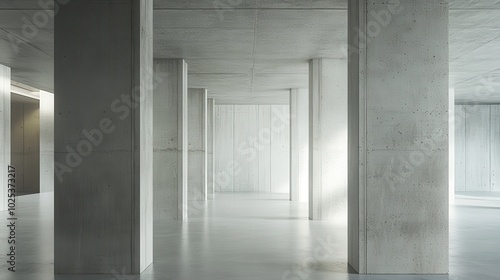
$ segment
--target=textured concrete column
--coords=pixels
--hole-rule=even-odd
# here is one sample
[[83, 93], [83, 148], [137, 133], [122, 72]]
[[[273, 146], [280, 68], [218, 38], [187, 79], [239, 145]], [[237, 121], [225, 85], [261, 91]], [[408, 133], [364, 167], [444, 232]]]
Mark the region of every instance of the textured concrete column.
[[215, 194], [215, 171], [214, 150], [214, 142], [215, 136], [214, 132], [215, 126], [215, 99], [211, 98], [207, 98], [207, 146], [206, 144], [207, 149], [207, 199], [213, 199]]
[[188, 111], [187, 64], [183, 59], [154, 59], [155, 74], [161, 82], [154, 88], [154, 124], [153, 128], [154, 140], [154, 214], [155, 220], [186, 220], [187, 216], [188, 156]]
[[3, 185], [0, 192], [0, 211], [4, 211], [7, 210], [7, 186], [6, 188], [7, 181], [8, 167], [11, 163], [11, 69], [0, 64], [0, 114], [1, 118], [0, 125], [0, 176], [0, 181]]
[[40, 193], [54, 191], [54, 94], [40, 90]]
[[55, 171], [56, 175], [54, 201], [55, 232], [54, 269], [56, 274], [139, 274], [152, 263], [153, 252], [152, 211], [152, 170], [153, 156], [152, 138], [153, 112], [152, 88], [153, 84], [152, 57], [152, 1], [95, 1], [75, 0], [59, 8], [55, 21], [55, 140]]
[[196, 89], [190, 88], [188, 91], [188, 139], [189, 143], [188, 162], [188, 196], [189, 200], [200, 201], [207, 201], [207, 153], [206, 149], [207, 145], [207, 89]]
[[309, 156], [310, 181], [309, 214], [309, 219], [333, 219], [344, 223], [347, 218], [347, 61], [343, 59], [314, 59], [310, 61], [309, 106], [310, 151]]
[[309, 193], [309, 140], [309, 98], [307, 89], [290, 89], [290, 96], [290, 152], [290, 200], [293, 201], [307, 202]]
[[431, 0], [416, 1], [354, 0], [349, 2], [349, 247], [349, 264], [359, 273], [380, 274], [439, 274], [448, 272], [448, 5], [446, 0], [439, 1]]

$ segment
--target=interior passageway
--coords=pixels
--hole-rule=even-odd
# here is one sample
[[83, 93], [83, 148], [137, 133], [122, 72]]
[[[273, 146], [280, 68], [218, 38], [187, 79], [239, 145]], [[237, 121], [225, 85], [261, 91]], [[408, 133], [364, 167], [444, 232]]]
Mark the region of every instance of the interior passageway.
[[[8, 272], [6, 263], [0, 263], [0, 279], [75, 280], [120, 280], [127, 279], [140, 280], [181, 279], [185, 280], [200, 279], [208, 280], [217, 279], [260, 279], [264, 280], [279, 279], [398, 279], [432, 280], [451, 279], [497, 279], [496, 269], [500, 260], [500, 243], [496, 242], [500, 234], [500, 217], [496, 214], [500, 208], [500, 199], [479, 200], [460, 196], [451, 208], [450, 247], [450, 275], [400, 275], [386, 276], [349, 274], [346, 270], [346, 228], [329, 221], [312, 221], [307, 219], [307, 204], [288, 201], [286, 194], [237, 193], [217, 194], [215, 199], [204, 204], [191, 204], [191, 211], [197, 214], [187, 222], [164, 222], [155, 227], [154, 252], [155, 262], [140, 276], [123, 276], [119, 271], [110, 271], [111, 275], [85, 275], [75, 276], [53, 275], [53, 193], [20, 196], [18, 211], [20, 218], [18, 232], [18, 263], [19, 273]], [[0, 235], [6, 236], [8, 227], [0, 227]], [[0, 242], [0, 250], [6, 252], [7, 242]], [[7, 213], [2, 211], [0, 219], [7, 219]]]

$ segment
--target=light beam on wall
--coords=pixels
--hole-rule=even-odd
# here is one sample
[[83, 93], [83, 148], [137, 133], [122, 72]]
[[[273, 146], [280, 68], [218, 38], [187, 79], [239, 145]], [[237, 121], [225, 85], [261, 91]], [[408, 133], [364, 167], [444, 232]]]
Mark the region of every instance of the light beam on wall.
[[455, 105], [455, 92], [454, 88], [450, 88], [449, 91], [449, 133], [448, 137], [449, 145], [449, 171], [448, 175], [449, 189], [449, 202], [450, 204], [454, 202], [455, 194], [455, 109], [454, 111]]
[[12, 81], [11, 84], [11, 92], [22, 96], [34, 99], [40, 100], [40, 91], [37, 89], [28, 86], [21, 83]]

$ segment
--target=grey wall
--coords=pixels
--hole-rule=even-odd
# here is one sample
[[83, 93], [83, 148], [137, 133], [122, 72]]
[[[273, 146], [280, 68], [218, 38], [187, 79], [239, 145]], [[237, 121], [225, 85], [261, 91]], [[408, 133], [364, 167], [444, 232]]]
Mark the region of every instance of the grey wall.
[[259, 192], [288, 193], [290, 184], [290, 171], [289, 167], [290, 159], [290, 122], [288, 105], [215, 105], [215, 192]]
[[455, 110], [455, 190], [457, 192], [479, 192], [500, 191], [500, 105], [456, 105]]
[[40, 189], [40, 111], [39, 109], [40, 105], [38, 100], [25, 97], [16, 97], [17, 100], [12, 102], [11, 113], [11, 119], [12, 123], [11, 132], [11, 164], [16, 167], [16, 192], [18, 195], [39, 193]]

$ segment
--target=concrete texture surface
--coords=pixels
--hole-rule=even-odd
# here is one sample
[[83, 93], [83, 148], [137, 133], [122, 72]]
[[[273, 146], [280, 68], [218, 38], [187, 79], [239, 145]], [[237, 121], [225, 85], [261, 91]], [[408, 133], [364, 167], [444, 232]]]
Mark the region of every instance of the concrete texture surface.
[[308, 89], [291, 89], [290, 92], [290, 200], [292, 201], [309, 202], [309, 115], [309, 94]]
[[[10, 68], [0, 64], [0, 113], [1, 117], [0, 126], [0, 165], [2, 169], [0, 172], [0, 178], [1, 182], [7, 182], [8, 178], [8, 166], [11, 161], [11, 85], [11, 72]], [[0, 211], [4, 211], [7, 210], [7, 189], [3, 187], [0, 193]]]
[[468, 185], [472, 191], [488, 191], [491, 189], [490, 180], [490, 145], [491, 147], [490, 138], [490, 106], [474, 105], [465, 107], [466, 117], [466, 127], [465, 140], [466, 148], [469, 144], [472, 148], [466, 149], [466, 190]]
[[213, 199], [215, 192], [215, 181], [214, 166], [215, 164], [214, 147], [215, 132], [214, 134], [215, 124], [215, 117], [214, 113], [215, 107], [215, 100], [212, 98], [208, 98], [207, 101], [207, 146], [206, 144], [207, 150], [207, 199]]
[[347, 61], [343, 59], [312, 59], [310, 63], [309, 104], [309, 198], [310, 219], [335, 219], [345, 223], [347, 219]]
[[[448, 273], [448, 89], [448, 1], [394, 1], [350, 1], [349, 32], [350, 55], [349, 60], [349, 205], [349, 264], [360, 273], [387, 274], [391, 273], [404, 274]], [[383, 26], [370, 17], [374, 13], [390, 15], [391, 21]], [[373, 34], [376, 23], [379, 27], [379, 32]], [[367, 34], [374, 35], [366, 39]]]
[[187, 220], [188, 156], [188, 99], [187, 76], [187, 65], [184, 60], [154, 59], [155, 78], [159, 82], [154, 88], [153, 122], [154, 152], [153, 158], [154, 180], [154, 219], [179, 220]]
[[216, 105], [214, 113], [215, 123], [215, 142], [214, 153], [218, 155], [215, 159], [215, 192], [233, 192], [234, 170], [235, 169], [233, 156], [234, 152], [234, 141], [233, 137], [234, 133], [234, 105], [222, 106]]
[[269, 145], [269, 141], [266, 134], [266, 131], [271, 131], [271, 122], [269, 121], [271, 118], [272, 105], [260, 105], [258, 108], [259, 117], [258, 118], [258, 125], [260, 130], [262, 131], [260, 139], [261, 139], [264, 145], [258, 145], [259, 149], [258, 156], [259, 176], [258, 186], [259, 192], [271, 192], [272, 187], [271, 184], [271, 146]]
[[98, 5], [94, 2], [75, 1], [60, 7], [55, 24], [55, 33], [58, 39], [55, 46], [55, 91], [60, 94], [55, 97], [55, 149], [56, 175], [54, 203], [54, 225], [55, 231], [54, 270], [55, 274], [104, 274], [118, 268], [130, 274], [142, 273], [152, 262], [152, 220], [153, 216], [152, 151], [153, 108], [152, 95], [153, 74], [152, 61], [152, 2], [134, 1], [124, 3], [110, 2], [105, 5]]
[[[289, 193], [290, 189], [290, 115], [289, 111], [290, 109], [289, 105], [274, 105], [270, 107], [271, 111], [270, 116], [271, 140], [270, 151], [271, 156], [270, 160], [271, 193]], [[266, 139], [263, 133], [259, 131], [259, 139]]]
[[[333, 1], [276, 0], [270, 1], [236, 1], [228, 3], [223, 1], [216, 5], [211, 0], [195, 1], [176, 1], [154, 0], [154, 56], [160, 58], [186, 58], [192, 70], [190, 74], [190, 87], [204, 87], [222, 102], [231, 103], [285, 103], [289, 88], [307, 87], [307, 61], [314, 57], [337, 58], [345, 57], [347, 14], [347, 0]], [[450, 2], [450, 86], [456, 90], [457, 101], [499, 102], [500, 83], [498, 66], [500, 59], [497, 51], [500, 41], [498, 37], [500, 7], [497, 1], [479, 1], [455, 0]], [[0, 2], [0, 47], [2, 53], [0, 63], [12, 67], [13, 80], [53, 92], [54, 29], [52, 16], [37, 0]], [[37, 13], [48, 20], [38, 27], [34, 23], [34, 17]], [[27, 23], [36, 28], [22, 28]], [[42, 3], [54, 2], [50, 0]]]
[[189, 88], [188, 91], [188, 200], [203, 201], [207, 201], [207, 126], [207, 89], [195, 89]]
[[[166, 279], [187, 280], [197, 279], [212, 280], [226, 279], [245, 280], [255, 279], [270, 280], [280, 279], [355, 280], [459, 280], [471, 279], [498, 280], [498, 264], [500, 260], [500, 243], [496, 242], [500, 233], [500, 200], [493, 198], [460, 199], [460, 205], [452, 205], [450, 210], [450, 275], [360, 275], [347, 273], [347, 229], [330, 221], [309, 221], [307, 206], [301, 203], [288, 201], [287, 194], [220, 194], [201, 209], [200, 217], [186, 223], [162, 222], [155, 230], [154, 240], [155, 248], [155, 262], [141, 275], [128, 276], [123, 273], [119, 266], [107, 275], [53, 275], [53, 199], [50, 193], [20, 197], [18, 213], [22, 219], [23, 230], [18, 233], [18, 240], [23, 240], [23, 246], [18, 248], [18, 271], [14, 273], [8, 271], [6, 262], [0, 262], [0, 278], [12, 280], [123, 280], [127, 279], [144, 280], [162, 280]], [[0, 241], [0, 251], [6, 252], [8, 243]], [[0, 236], [7, 236], [8, 227], [0, 227]], [[0, 212], [0, 219], [7, 219], [7, 212]]]
[[455, 108], [455, 118], [456, 122], [454, 127], [455, 129], [455, 158], [454, 162], [455, 170], [455, 192], [466, 191], [466, 149], [465, 141], [466, 121], [465, 123], [466, 117], [465, 106], [461, 105], [457, 105]]
[[455, 179], [457, 192], [481, 192], [500, 191], [500, 182], [499, 178], [500, 170], [500, 140], [500, 118], [499, 114], [500, 110], [500, 105], [456, 105], [457, 124], [455, 127], [456, 131], [455, 138], [456, 144]]
[[12, 102], [11, 109], [11, 164], [16, 167], [16, 192], [18, 195], [40, 193], [40, 104], [39, 100], [21, 96], [17, 96]]
[[215, 167], [215, 192], [256, 192], [289, 193], [290, 184], [290, 153], [289, 149], [290, 141], [290, 130], [289, 106], [285, 105], [215, 105], [215, 112]]
[[54, 191], [54, 94], [40, 90], [40, 192], [49, 192]]

